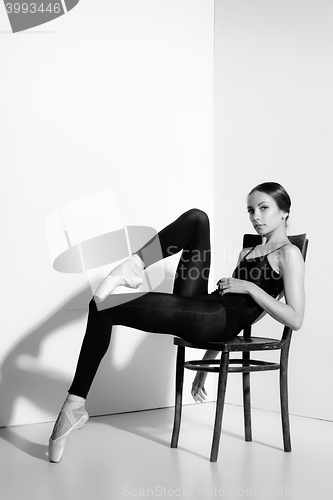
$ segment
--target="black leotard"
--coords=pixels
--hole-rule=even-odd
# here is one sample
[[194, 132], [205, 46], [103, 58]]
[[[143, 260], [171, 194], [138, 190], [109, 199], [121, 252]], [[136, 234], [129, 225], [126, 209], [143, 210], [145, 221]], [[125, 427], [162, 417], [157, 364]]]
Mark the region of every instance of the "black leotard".
[[[273, 270], [266, 256], [284, 246], [282, 246], [262, 256], [245, 259], [254, 249], [254, 247], [244, 256], [234, 271], [232, 276], [238, 279], [249, 281], [254, 283], [270, 295], [275, 298], [283, 291], [283, 282], [282, 275]], [[228, 319], [226, 327], [229, 331], [234, 330], [232, 334], [237, 335], [244, 327], [249, 326], [262, 314], [263, 310], [254, 300], [249, 294], [228, 293], [220, 297], [228, 312]], [[211, 295], [220, 295], [219, 289], [216, 289]]]

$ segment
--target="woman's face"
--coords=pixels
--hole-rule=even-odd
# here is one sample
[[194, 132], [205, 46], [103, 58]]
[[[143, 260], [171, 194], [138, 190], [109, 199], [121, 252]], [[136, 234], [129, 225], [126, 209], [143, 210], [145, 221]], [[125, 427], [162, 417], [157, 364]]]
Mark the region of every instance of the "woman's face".
[[263, 236], [270, 234], [277, 229], [281, 227], [285, 227], [285, 217], [287, 214], [280, 209], [272, 196], [266, 193], [255, 191], [248, 196], [248, 211], [250, 220], [257, 233]]

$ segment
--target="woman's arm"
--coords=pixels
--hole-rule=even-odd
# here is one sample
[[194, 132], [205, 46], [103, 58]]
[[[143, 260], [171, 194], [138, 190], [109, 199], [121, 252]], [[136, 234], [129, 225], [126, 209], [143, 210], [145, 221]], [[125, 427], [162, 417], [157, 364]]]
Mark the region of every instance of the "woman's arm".
[[223, 278], [220, 283], [223, 288], [222, 296], [225, 293], [248, 293], [258, 304], [262, 309], [279, 322], [289, 327], [294, 330], [299, 330], [303, 322], [305, 301], [304, 290], [304, 279], [305, 267], [303, 258], [299, 249], [293, 245], [288, 245], [281, 250], [281, 258], [279, 264], [279, 269], [283, 276], [285, 303], [280, 302], [268, 294], [258, 286], [251, 282], [234, 278]]
[[[204, 372], [198, 371], [193, 381], [192, 386], [191, 392], [193, 399], [197, 402], [202, 402], [206, 399], [207, 393], [204, 386], [208, 372]], [[212, 360], [216, 358], [220, 351], [211, 350], [207, 350], [204, 355], [202, 359], [205, 360]]]
[[299, 330], [303, 323], [305, 303], [304, 282], [305, 268], [304, 261], [300, 251], [295, 245], [289, 245], [283, 248], [282, 257], [279, 264], [279, 269], [283, 276], [285, 303], [280, 302], [272, 297], [255, 285], [249, 288], [249, 293], [256, 302], [271, 316], [278, 321], [294, 330]]

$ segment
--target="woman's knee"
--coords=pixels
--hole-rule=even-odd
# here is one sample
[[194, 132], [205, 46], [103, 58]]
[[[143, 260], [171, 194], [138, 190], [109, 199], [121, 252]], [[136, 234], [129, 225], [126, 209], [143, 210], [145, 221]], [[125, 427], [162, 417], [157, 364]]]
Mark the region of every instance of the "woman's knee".
[[96, 303], [94, 297], [92, 297], [89, 303], [89, 308], [90, 308], [95, 305], [96, 305]]
[[197, 208], [193, 208], [185, 212], [188, 217], [192, 219], [192, 218], [196, 221], [206, 224], [209, 223], [209, 219], [207, 213], [202, 210]]

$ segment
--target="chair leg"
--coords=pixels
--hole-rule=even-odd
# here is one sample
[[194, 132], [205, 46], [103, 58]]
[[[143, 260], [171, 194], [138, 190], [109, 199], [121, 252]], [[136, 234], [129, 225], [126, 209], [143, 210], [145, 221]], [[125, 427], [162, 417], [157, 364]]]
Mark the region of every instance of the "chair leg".
[[216, 411], [214, 429], [213, 437], [210, 460], [212, 463], [217, 461], [220, 439], [222, 425], [222, 421], [224, 406], [225, 396], [227, 384], [228, 371], [229, 363], [229, 352], [222, 352], [219, 372], [217, 396]]
[[[244, 419], [245, 441], [249, 442], [252, 441], [251, 413], [250, 387], [250, 372], [243, 372], [243, 399]], [[250, 353], [244, 350], [243, 355], [243, 360], [250, 360]], [[246, 363], [243, 364], [246, 365]]]
[[175, 396], [175, 405], [174, 422], [171, 443], [171, 448], [177, 448], [180, 428], [181, 423], [182, 405], [183, 382], [184, 376], [185, 346], [178, 346], [177, 352], [176, 371]]
[[288, 396], [288, 381], [287, 376], [288, 360], [289, 344], [283, 347], [281, 351], [280, 366], [280, 392], [281, 410], [282, 424], [284, 447], [284, 452], [291, 452], [291, 447], [290, 426], [289, 419]]

